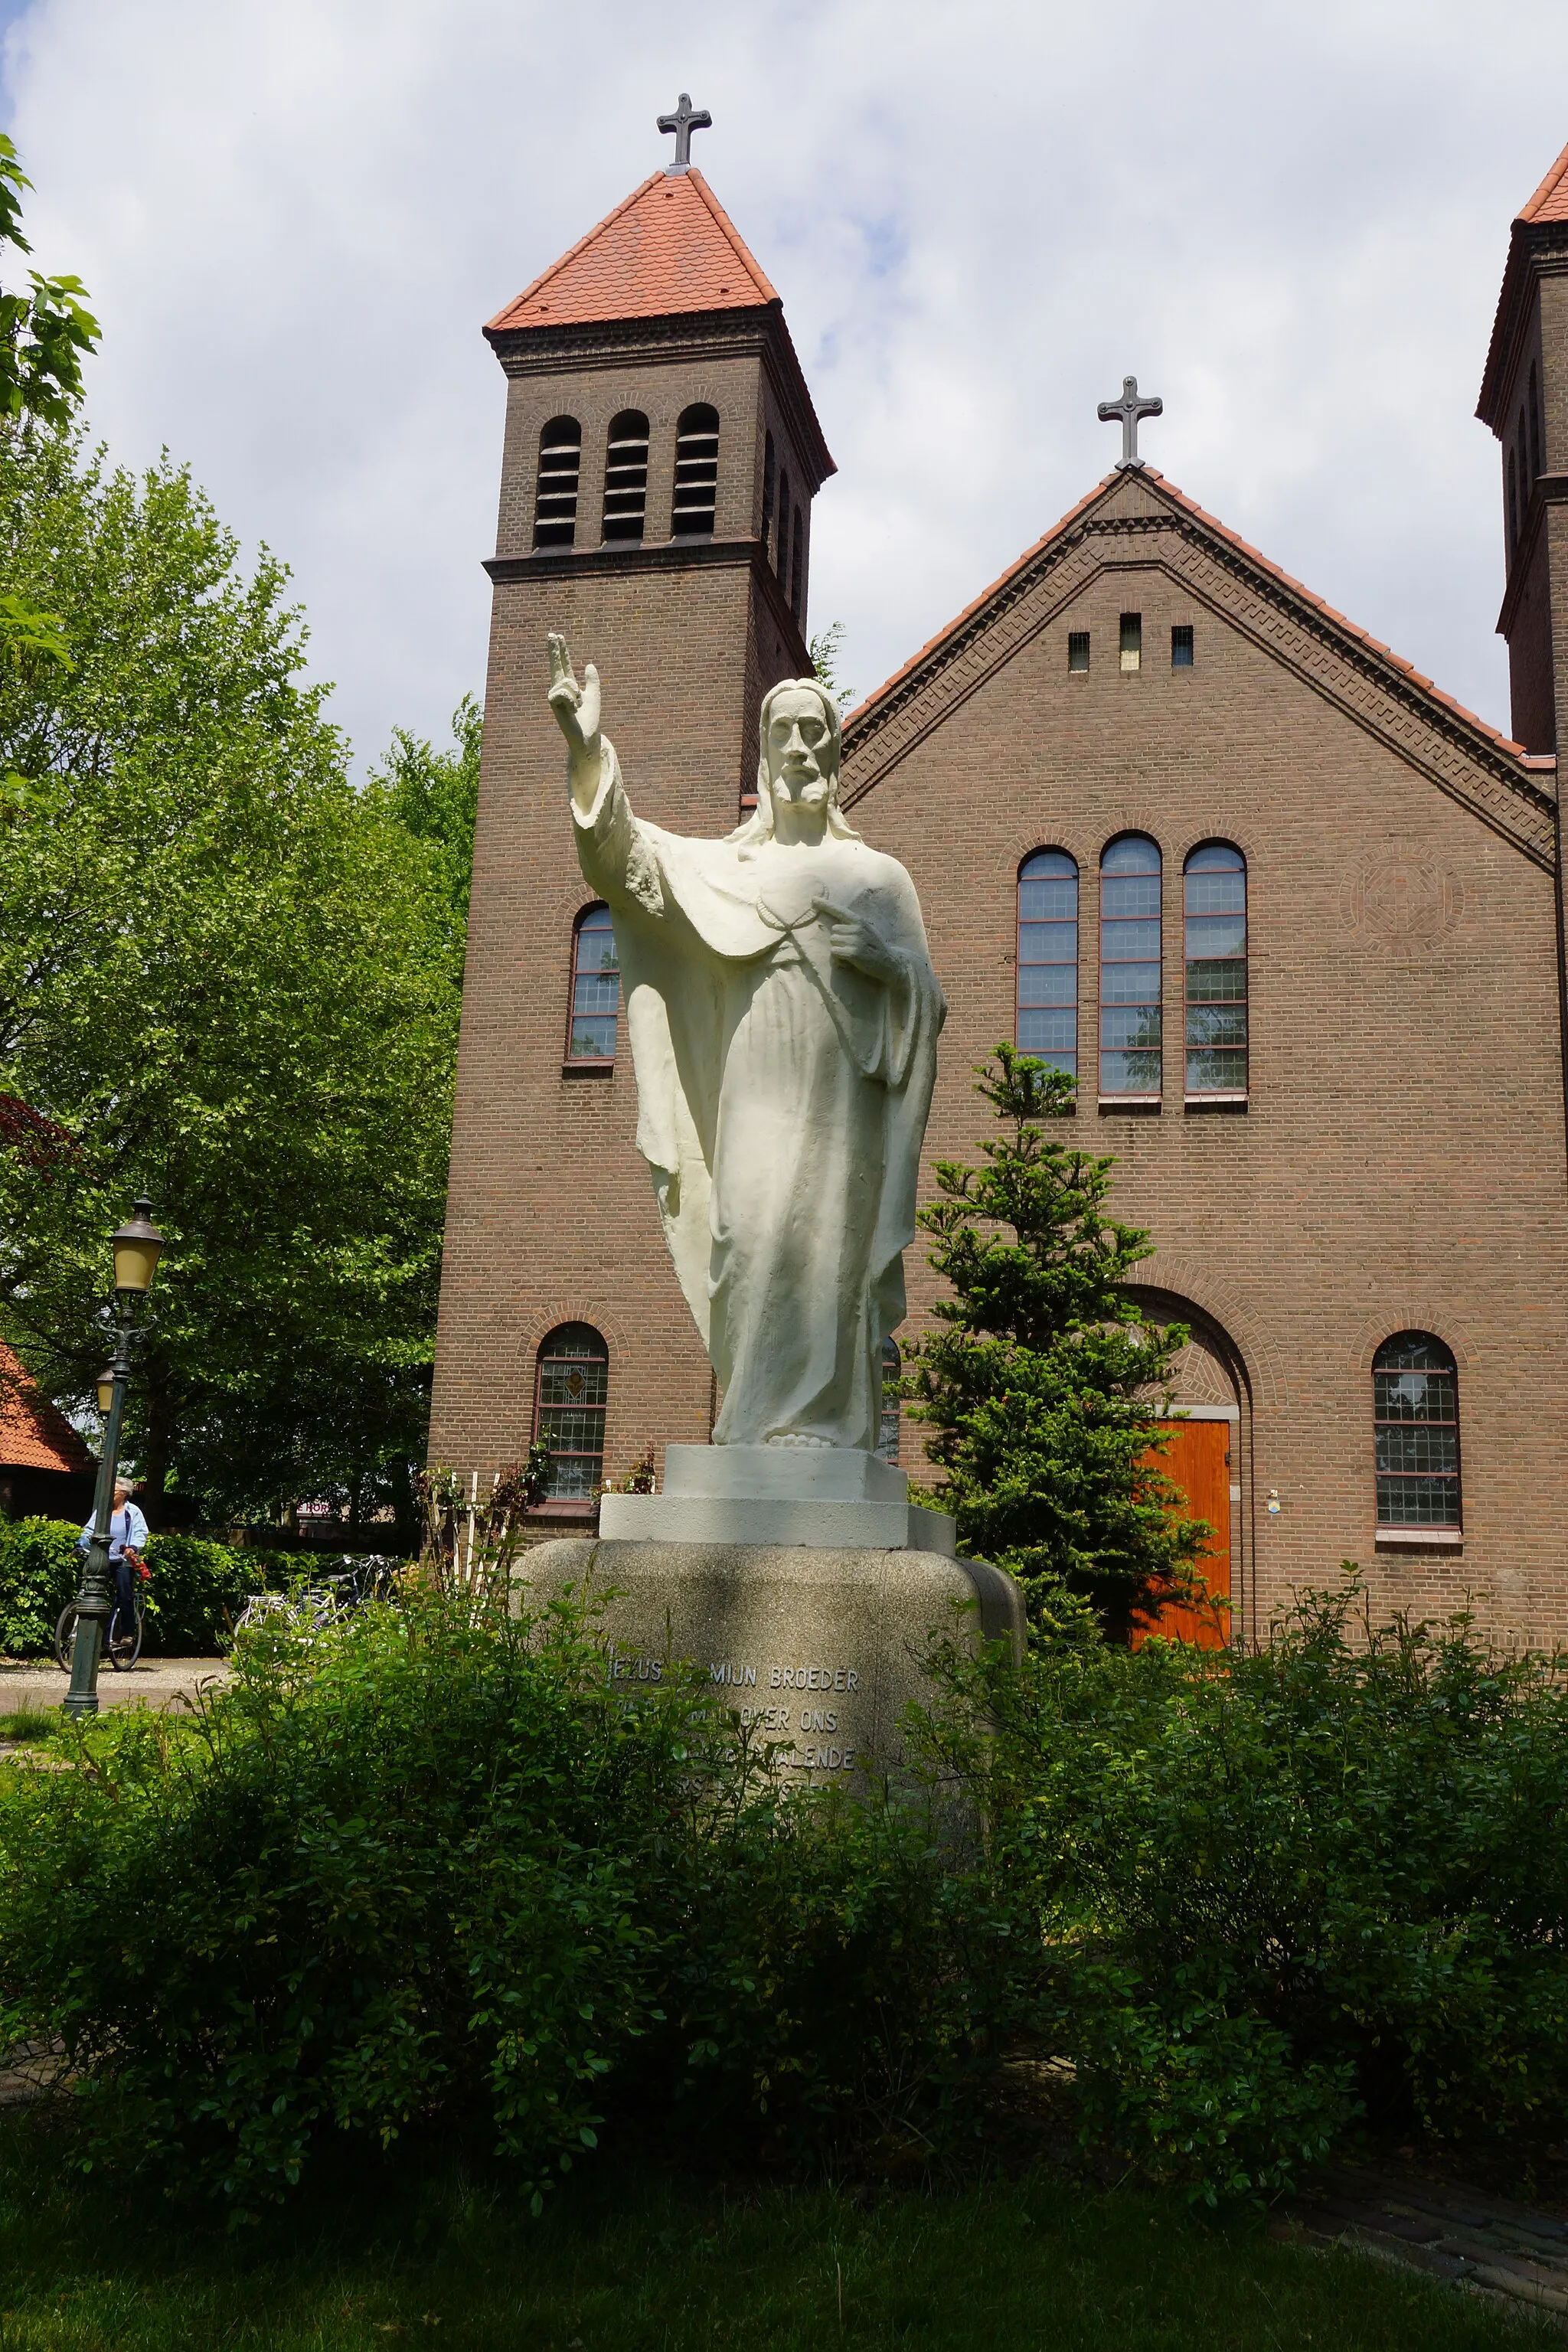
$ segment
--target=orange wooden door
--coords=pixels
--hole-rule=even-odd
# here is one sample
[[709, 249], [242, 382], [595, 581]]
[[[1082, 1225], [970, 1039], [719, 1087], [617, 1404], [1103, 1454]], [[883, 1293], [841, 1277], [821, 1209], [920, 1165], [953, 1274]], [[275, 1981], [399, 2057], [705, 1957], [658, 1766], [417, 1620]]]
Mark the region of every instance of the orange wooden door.
[[[1208, 1521], [1214, 1532], [1196, 1565], [1215, 1601], [1229, 1601], [1231, 1590], [1230, 1534], [1230, 1452], [1232, 1425], [1228, 1421], [1177, 1420], [1170, 1423], [1171, 1444], [1163, 1454], [1155, 1456], [1167, 1477], [1185, 1496], [1187, 1516]], [[1152, 1633], [1208, 1648], [1226, 1647], [1229, 1635], [1228, 1612], [1167, 1603], [1149, 1628], [1133, 1633], [1134, 1647]]]

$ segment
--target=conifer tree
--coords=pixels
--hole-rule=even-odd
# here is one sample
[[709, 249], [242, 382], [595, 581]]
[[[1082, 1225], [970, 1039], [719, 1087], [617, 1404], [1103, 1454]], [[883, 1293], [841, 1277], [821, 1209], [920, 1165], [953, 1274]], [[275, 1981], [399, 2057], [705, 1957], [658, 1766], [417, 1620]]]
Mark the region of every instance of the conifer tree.
[[978, 1091], [1006, 1126], [1003, 1135], [982, 1141], [983, 1166], [937, 1162], [940, 1198], [918, 1220], [934, 1244], [929, 1261], [952, 1289], [934, 1308], [938, 1328], [908, 1349], [914, 1369], [904, 1383], [913, 1417], [930, 1425], [929, 1450], [942, 1475], [936, 1499], [956, 1516], [963, 1549], [1009, 1569], [1023, 1583], [1036, 1625], [1084, 1632], [1093, 1617], [1108, 1636], [1121, 1638], [1169, 1596], [1191, 1594], [1197, 1563], [1211, 1529], [1180, 1512], [1182, 1497], [1160, 1467], [1162, 1402], [1169, 1401], [1172, 1361], [1189, 1336], [1183, 1326], [1149, 1323], [1124, 1287], [1132, 1266], [1153, 1252], [1148, 1234], [1106, 1213], [1113, 1162], [1047, 1139], [1046, 1123], [1071, 1112], [1075, 1080], [1003, 1043], [979, 1073]]

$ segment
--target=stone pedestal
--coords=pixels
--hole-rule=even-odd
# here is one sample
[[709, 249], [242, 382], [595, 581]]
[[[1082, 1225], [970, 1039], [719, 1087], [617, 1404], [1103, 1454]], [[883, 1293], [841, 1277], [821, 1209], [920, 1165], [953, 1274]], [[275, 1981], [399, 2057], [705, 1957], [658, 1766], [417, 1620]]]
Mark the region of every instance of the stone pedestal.
[[[589, 1599], [613, 1591], [603, 1619], [613, 1643], [609, 1673], [626, 1695], [662, 1681], [670, 1660], [694, 1661], [730, 1706], [770, 1740], [791, 1744], [790, 1774], [811, 1782], [861, 1788], [878, 1772], [897, 1773], [904, 1759], [900, 1718], [908, 1702], [931, 1696], [921, 1664], [932, 1634], [958, 1634], [974, 1648], [1002, 1638], [1021, 1656], [1026, 1616], [1021, 1591], [1008, 1575], [987, 1564], [959, 1561], [947, 1551], [896, 1546], [630, 1540], [618, 1538], [550, 1541], [526, 1552], [518, 1565], [521, 1599], [536, 1605], [569, 1585]], [[771, 1453], [773, 1449], [670, 1448], [676, 1453]], [[669, 1502], [668, 1492], [658, 1497], [605, 1497], [605, 1504]], [[852, 1509], [856, 1497], [824, 1498]]]
[[847, 1547], [915, 1550], [955, 1556], [955, 1525], [951, 1516], [910, 1504], [907, 1474], [869, 1453], [846, 1448], [766, 1444], [700, 1445], [670, 1444], [666, 1451], [664, 1492], [655, 1496], [606, 1494], [600, 1506], [601, 1536], [626, 1541], [754, 1546], [801, 1545], [835, 1551]]

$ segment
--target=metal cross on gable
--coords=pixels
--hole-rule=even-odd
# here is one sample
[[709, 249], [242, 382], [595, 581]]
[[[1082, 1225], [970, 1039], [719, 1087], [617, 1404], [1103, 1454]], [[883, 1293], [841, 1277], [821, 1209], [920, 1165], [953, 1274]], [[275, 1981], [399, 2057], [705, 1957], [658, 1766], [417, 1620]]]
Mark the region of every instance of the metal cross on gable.
[[1123, 378], [1122, 394], [1119, 401], [1103, 401], [1099, 404], [1098, 415], [1100, 421], [1121, 421], [1123, 438], [1121, 455], [1117, 463], [1117, 469], [1141, 469], [1144, 462], [1137, 453], [1137, 425], [1143, 417], [1160, 416], [1163, 413], [1163, 400], [1158, 396], [1140, 397], [1135, 375]]
[[693, 110], [689, 93], [680, 92], [678, 109], [673, 112], [658, 117], [658, 127], [661, 133], [674, 133], [677, 142], [674, 161], [667, 169], [679, 172], [690, 167], [690, 141], [693, 131], [711, 127], [712, 118], [707, 110]]

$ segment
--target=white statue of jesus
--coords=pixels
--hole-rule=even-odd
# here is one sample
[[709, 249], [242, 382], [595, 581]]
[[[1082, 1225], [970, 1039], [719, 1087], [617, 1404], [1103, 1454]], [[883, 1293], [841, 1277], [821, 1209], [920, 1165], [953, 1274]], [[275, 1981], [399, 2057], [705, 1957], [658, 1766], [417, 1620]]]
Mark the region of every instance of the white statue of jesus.
[[677, 837], [634, 816], [610, 740], [600, 733], [600, 684], [592, 665], [578, 686], [563, 636], [552, 635], [550, 702], [567, 741], [572, 807], [583, 875], [613, 911], [638, 1092], [637, 1146], [651, 1169], [671, 1257], [723, 1394], [714, 1444], [875, 1449], [881, 1417], [883, 1342], [906, 1314], [902, 1251], [913, 1236], [917, 1176], [946, 1003], [931, 962], [916, 891], [901, 865], [865, 845], [839, 811], [839, 716], [830, 693], [816, 679], [782, 681], [763, 698], [757, 812], [721, 842]]

